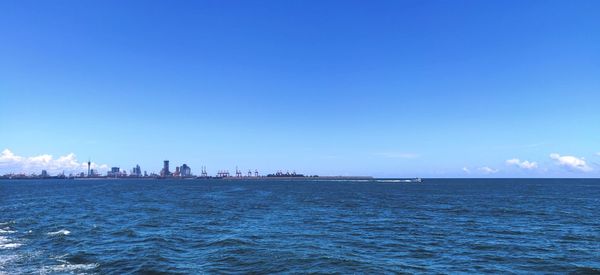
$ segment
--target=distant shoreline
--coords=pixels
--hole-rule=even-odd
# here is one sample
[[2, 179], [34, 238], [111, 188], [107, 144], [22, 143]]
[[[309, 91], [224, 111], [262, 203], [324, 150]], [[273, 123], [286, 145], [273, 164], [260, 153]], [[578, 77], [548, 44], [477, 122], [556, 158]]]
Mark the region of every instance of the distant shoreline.
[[281, 177], [263, 176], [261, 177], [187, 177], [118, 177], [114, 178], [110, 177], [54, 177], [38, 178], [28, 177], [6, 178], [7, 177], [0, 178], [0, 180], [16, 180], [20, 181], [33, 180], [59, 180], [88, 181], [111, 180], [145, 180], [150, 181], [155, 180], [159, 181], [163, 180], [182, 181], [225, 181], [229, 182], [242, 181], [260, 182], [279, 181], [309, 181], [313, 182], [324, 181], [331, 181], [329, 182], [342, 181], [369, 182], [392, 183], [422, 183], [422, 178], [375, 178], [371, 176], [322, 176], [300, 177], [291, 177], [287, 176]]
[[269, 177], [264, 176], [260, 177], [42, 177], [0, 177], [0, 180], [73, 180], [83, 181], [98, 180], [223, 180], [228, 181], [249, 180], [258, 181], [281, 180], [372, 180], [377, 178], [370, 176], [322, 176], [300, 177]]

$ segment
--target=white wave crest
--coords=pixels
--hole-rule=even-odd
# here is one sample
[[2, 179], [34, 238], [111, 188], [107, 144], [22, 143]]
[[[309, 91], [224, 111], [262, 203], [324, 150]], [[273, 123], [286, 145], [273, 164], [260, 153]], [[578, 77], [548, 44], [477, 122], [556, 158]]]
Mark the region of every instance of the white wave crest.
[[43, 267], [41, 273], [63, 272], [71, 272], [84, 270], [88, 270], [96, 268], [99, 266], [97, 263], [85, 264], [74, 264], [64, 263], [66, 264], [61, 264], [47, 267]]
[[22, 244], [20, 243], [12, 242], [14, 241], [4, 236], [0, 236], [0, 249], [13, 249], [22, 246]]
[[23, 245], [20, 243], [7, 243], [5, 244], [0, 244], [0, 249], [12, 249], [17, 248]]
[[16, 233], [16, 231], [12, 230], [11, 231], [9, 227], [4, 227], [6, 228], [0, 229], [0, 234], [9, 234]]
[[65, 229], [61, 229], [61, 230], [53, 232], [46, 233], [51, 236], [60, 235], [69, 235], [71, 232], [70, 231]]

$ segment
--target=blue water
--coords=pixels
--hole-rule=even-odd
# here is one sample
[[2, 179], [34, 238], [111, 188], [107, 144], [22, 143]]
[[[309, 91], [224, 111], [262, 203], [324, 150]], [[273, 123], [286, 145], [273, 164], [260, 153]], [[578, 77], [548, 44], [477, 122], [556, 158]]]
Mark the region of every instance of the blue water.
[[229, 181], [111, 180], [84, 181], [62, 180], [0, 180], [0, 274], [39, 273], [45, 274], [202, 273], [308, 273], [455, 273], [459, 272], [478, 273], [600, 273], [600, 180], [439, 180], [418, 183]]

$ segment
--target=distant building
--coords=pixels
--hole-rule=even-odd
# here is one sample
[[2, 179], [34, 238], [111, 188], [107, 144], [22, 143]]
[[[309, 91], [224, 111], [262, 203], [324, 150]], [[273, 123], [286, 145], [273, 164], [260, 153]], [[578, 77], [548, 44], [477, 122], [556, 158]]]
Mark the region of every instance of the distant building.
[[120, 168], [118, 167], [112, 167], [110, 171], [107, 174], [107, 176], [112, 177], [116, 177], [120, 176]]
[[161, 176], [164, 177], [171, 176], [171, 172], [169, 170], [169, 160], [165, 160], [164, 162], [163, 169], [161, 171]]
[[180, 167], [176, 167], [176, 170], [174, 174], [172, 174], [176, 177], [179, 177], [180, 175]]
[[181, 177], [190, 177], [191, 175], [191, 169], [187, 164], [183, 164], [179, 169]]
[[140, 177], [142, 176], [141, 169], [139, 165], [135, 165], [137, 166], [132, 169], [132, 171], [131, 176]]
[[46, 170], [42, 170], [41, 175], [42, 178], [46, 178], [49, 177], [49, 176]]

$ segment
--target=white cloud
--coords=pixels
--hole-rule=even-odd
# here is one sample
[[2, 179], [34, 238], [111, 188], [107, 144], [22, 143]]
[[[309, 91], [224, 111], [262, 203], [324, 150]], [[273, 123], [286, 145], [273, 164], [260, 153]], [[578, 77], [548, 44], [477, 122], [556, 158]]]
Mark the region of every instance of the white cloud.
[[[0, 172], [5, 173], [24, 173], [29, 174], [34, 173], [39, 174], [42, 170], [46, 170], [51, 174], [56, 174], [64, 172], [66, 173], [74, 173], [87, 171], [87, 162], [79, 162], [73, 153], [54, 159], [52, 155], [44, 154], [30, 157], [18, 156], [8, 149], [4, 149], [0, 154]], [[90, 166], [94, 169], [98, 170], [102, 172], [108, 169], [108, 165], [104, 164], [100, 165], [92, 162]]]
[[597, 152], [596, 155], [599, 156], [600, 156], [600, 152]]
[[469, 168], [465, 167], [463, 167], [462, 170], [464, 172], [467, 174], [470, 174], [471, 172]]
[[498, 169], [494, 169], [486, 166], [479, 168], [479, 170], [486, 174], [493, 174], [498, 172], [499, 171]]
[[521, 160], [517, 158], [513, 158], [513, 159], [506, 160], [506, 164], [510, 166], [516, 166], [522, 169], [525, 169], [530, 170], [538, 168], [538, 166], [537, 162], [530, 162], [526, 160], [522, 161]]
[[574, 156], [562, 156], [556, 153], [552, 153], [554, 154], [550, 154], [550, 158], [554, 160], [555, 160], [556, 164], [557, 164], [566, 168], [570, 170], [577, 171], [587, 172], [592, 170], [592, 169], [586, 162], [583, 158], [578, 158]]
[[387, 158], [397, 158], [412, 159], [417, 158], [420, 156], [419, 155], [414, 153], [396, 152], [385, 152], [381, 153], [378, 153], [374, 154], [375, 156]]

